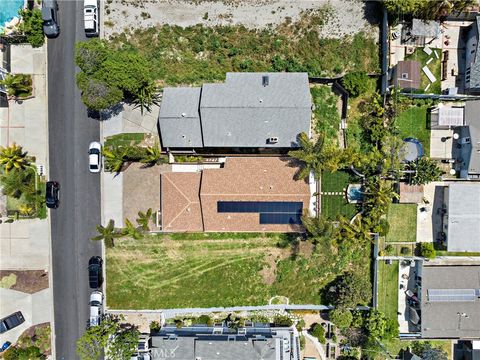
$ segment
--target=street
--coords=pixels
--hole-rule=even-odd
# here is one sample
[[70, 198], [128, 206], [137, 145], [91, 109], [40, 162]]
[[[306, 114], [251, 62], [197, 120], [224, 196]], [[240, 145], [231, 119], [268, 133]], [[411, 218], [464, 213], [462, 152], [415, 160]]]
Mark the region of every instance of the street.
[[75, 350], [76, 342], [86, 328], [88, 317], [88, 302], [90, 292], [87, 273], [88, 259], [94, 255], [101, 255], [101, 247], [99, 243], [94, 243], [89, 240], [95, 233], [95, 226], [100, 223], [100, 174], [91, 174], [88, 169], [88, 146], [90, 142], [100, 140], [99, 121], [87, 117], [87, 111], [80, 98], [80, 93], [75, 84], [74, 46], [76, 41], [85, 40], [83, 25], [83, 1], [59, 1], [59, 15], [61, 32], [58, 38], [48, 40], [48, 79], [49, 147], [50, 179], [60, 182], [60, 207], [55, 210], [50, 210], [51, 222], [55, 332], [56, 359], [77, 359]]

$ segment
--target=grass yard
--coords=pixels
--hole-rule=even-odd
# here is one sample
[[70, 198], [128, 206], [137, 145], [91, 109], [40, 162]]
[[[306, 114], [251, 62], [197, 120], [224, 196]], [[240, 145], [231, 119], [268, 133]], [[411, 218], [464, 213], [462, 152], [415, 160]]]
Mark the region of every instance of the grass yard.
[[[419, 93], [426, 93], [441, 94], [441, 64], [442, 50], [434, 48], [430, 49], [433, 51], [431, 55], [429, 55], [423, 51], [423, 48], [416, 48], [413, 54], [407, 55], [404, 60], [414, 60], [420, 62], [421, 72], [421, 83]], [[422, 69], [426, 65], [435, 77], [437, 80], [432, 84], [425, 74]], [[429, 84], [431, 85], [425, 90]], [[434, 55], [437, 53], [438, 57]]]
[[395, 121], [399, 134], [403, 138], [412, 137], [418, 139], [422, 144], [424, 148], [424, 153], [428, 156], [430, 153], [430, 133], [427, 115], [428, 104], [425, 106], [412, 106], [399, 114]]
[[121, 133], [123, 134], [114, 135], [106, 138], [104, 145], [105, 147], [114, 146], [124, 146], [137, 145], [142, 141], [143, 141], [145, 137], [145, 133]]
[[385, 261], [379, 260], [378, 263], [378, 300], [377, 304], [378, 310], [382, 311], [387, 318], [395, 320], [397, 319], [398, 303], [398, 291], [399, 261], [393, 261], [391, 265], [387, 265]]
[[387, 215], [387, 219], [389, 223], [390, 227], [389, 231], [386, 237], [387, 242], [416, 242], [417, 214], [417, 204], [390, 204]]
[[340, 115], [337, 108], [337, 102], [340, 98], [333, 93], [331, 86], [320, 85], [322, 86], [312, 87], [310, 90], [315, 108], [314, 112], [315, 120], [315, 131], [320, 134], [322, 134], [327, 140], [336, 141], [338, 137], [338, 133], [340, 126]]
[[365, 249], [355, 257], [346, 252], [333, 257], [330, 252], [315, 249], [311, 243], [303, 241], [291, 247], [292, 236], [283, 234], [249, 234], [204, 233], [149, 236], [139, 240], [120, 240], [116, 242], [115, 247], [107, 249], [106, 269], [107, 273], [107, 299], [109, 307], [115, 309], [153, 309], [187, 307], [202, 307], [267, 304], [270, 298], [277, 295], [289, 297], [291, 303], [319, 304], [320, 300], [320, 293], [324, 286], [347, 268], [370, 274], [370, 249]]
[[[344, 171], [338, 171], [334, 173], [326, 172], [322, 172], [321, 183], [321, 189], [322, 193], [321, 198], [321, 213], [328, 218], [333, 219], [337, 217], [337, 215], [342, 215], [348, 218], [353, 217], [357, 212], [357, 208], [355, 204], [348, 203], [345, 196], [345, 190], [350, 182], [350, 175]], [[343, 193], [341, 195], [325, 195], [329, 192]]]

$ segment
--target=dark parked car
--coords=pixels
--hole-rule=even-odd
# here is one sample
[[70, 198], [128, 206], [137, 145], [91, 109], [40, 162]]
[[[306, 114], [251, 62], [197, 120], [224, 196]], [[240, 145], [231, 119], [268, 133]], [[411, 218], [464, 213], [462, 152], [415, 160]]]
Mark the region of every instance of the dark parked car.
[[54, 38], [58, 36], [60, 32], [60, 28], [58, 22], [58, 5], [56, 0], [42, 0], [42, 10], [43, 30], [45, 35], [49, 38]]
[[46, 206], [49, 208], [58, 208], [59, 204], [59, 194], [60, 186], [58, 182], [54, 181], [48, 181], [46, 185]]
[[25, 320], [21, 312], [19, 311], [18, 311], [0, 320], [0, 333], [3, 333], [16, 327], [23, 323]]
[[103, 261], [101, 257], [99, 256], [95, 256], [90, 258], [88, 267], [89, 275], [89, 284], [90, 288], [95, 289], [100, 288], [103, 282], [103, 276], [102, 267]]

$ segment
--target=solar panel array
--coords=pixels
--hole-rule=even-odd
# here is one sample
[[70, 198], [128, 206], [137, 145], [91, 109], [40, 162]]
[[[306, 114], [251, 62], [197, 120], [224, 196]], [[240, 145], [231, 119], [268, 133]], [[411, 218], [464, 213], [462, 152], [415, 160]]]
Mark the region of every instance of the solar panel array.
[[475, 301], [477, 297], [475, 289], [427, 289], [428, 301], [433, 302], [470, 302]]
[[217, 212], [222, 213], [260, 213], [260, 224], [301, 224], [301, 219], [303, 204], [302, 202], [291, 202], [273, 201], [269, 202], [253, 201], [217, 201]]

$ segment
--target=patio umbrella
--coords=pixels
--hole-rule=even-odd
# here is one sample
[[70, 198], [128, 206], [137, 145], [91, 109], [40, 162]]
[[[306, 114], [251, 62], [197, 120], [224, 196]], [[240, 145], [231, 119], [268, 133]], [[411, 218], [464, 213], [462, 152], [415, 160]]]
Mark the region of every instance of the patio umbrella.
[[409, 309], [409, 321], [413, 323], [414, 325], [418, 325], [419, 321], [420, 323], [420, 318], [417, 312], [414, 308], [410, 306]]

